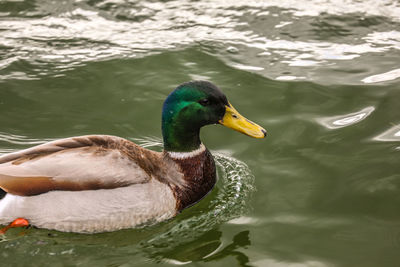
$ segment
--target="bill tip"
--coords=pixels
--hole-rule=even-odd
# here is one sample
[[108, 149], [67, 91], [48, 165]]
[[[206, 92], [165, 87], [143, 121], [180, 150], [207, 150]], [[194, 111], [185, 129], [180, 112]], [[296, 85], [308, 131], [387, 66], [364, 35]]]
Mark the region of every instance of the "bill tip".
[[265, 129], [263, 129], [261, 130], [264, 135], [265, 138], [267, 134], [267, 133]]

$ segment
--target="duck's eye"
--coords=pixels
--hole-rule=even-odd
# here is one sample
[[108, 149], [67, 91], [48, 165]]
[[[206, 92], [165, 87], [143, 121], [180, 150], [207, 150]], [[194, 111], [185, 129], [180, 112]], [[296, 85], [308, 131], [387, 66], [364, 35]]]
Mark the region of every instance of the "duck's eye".
[[210, 104], [210, 103], [209, 99], [205, 98], [203, 99], [202, 99], [198, 101], [202, 106], [206, 106]]

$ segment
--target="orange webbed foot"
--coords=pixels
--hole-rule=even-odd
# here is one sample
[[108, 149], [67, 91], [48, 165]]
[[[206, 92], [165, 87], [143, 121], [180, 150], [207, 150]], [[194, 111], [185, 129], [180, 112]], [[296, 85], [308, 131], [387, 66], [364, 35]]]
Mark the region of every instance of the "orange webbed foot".
[[0, 234], [5, 234], [10, 228], [25, 227], [30, 226], [29, 221], [23, 218], [17, 218], [7, 226], [1, 229], [0, 230]]

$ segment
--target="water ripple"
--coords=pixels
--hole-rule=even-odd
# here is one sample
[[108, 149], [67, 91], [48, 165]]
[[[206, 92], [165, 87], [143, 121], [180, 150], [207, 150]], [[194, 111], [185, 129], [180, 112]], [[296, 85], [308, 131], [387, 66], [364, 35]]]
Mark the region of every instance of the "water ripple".
[[369, 116], [375, 109], [372, 105], [363, 109], [357, 112], [352, 113], [348, 114], [335, 116], [320, 118], [316, 119], [318, 123], [319, 123], [329, 129], [336, 129], [346, 127], [357, 123], [363, 120]]
[[394, 80], [400, 78], [400, 69], [396, 69], [394, 70], [380, 74], [378, 74], [370, 76], [367, 77], [362, 80], [365, 83], [376, 83], [386, 81]]
[[26, 145], [37, 145], [42, 144], [46, 142], [53, 141], [50, 139], [40, 139], [30, 138], [25, 136], [12, 134], [1, 132], [0, 133], [0, 142], [4, 142], [9, 144]]
[[391, 141], [400, 141], [400, 124], [398, 125], [396, 125], [382, 133], [377, 136], [373, 138], [373, 140], [380, 141], [390, 142]]
[[[137, 57], [166, 50], [179, 49], [205, 42], [216, 48], [215, 53], [233, 67], [248, 71], [254, 71], [271, 78], [296, 77], [327, 82], [320, 74], [323, 68], [313, 74], [307, 70], [316, 66], [331, 68], [332, 64], [349, 69], [349, 76], [341, 75], [340, 79], [355, 83], [374, 81], [383, 79], [373, 70], [367, 70], [370, 75], [366, 78], [354, 78], [351, 74], [353, 66], [339, 61], [362, 60], [363, 55], [371, 53], [384, 53], [394, 50], [400, 50], [397, 27], [400, 16], [400, 7], [396, 1], [350, 1], [338, 0], [321, 3], [315, 0], [303, 1], [238, 1], [232, 2], [222, 1], [182, 1], [152, 2], [148, 1], [132, 2], [103, 0], [97, 1], [65, 1], [60, 5], [49, 0], [43, 0], [27, 10], [9, 14], [0, 21], [0, 71], [1, 79], [34, 79], [41, 76], [67, 70], [85, 62], [114, 58]], [[37, 72], [25, 73], [16, 73], [11, 66], [21, 61], [26, 61], [38, 67]], [[282, 74], [282, 67], [292, 73]], [[299, 31], [308, 38], [299, 38]], [[388, 65], [374, 61], [374, 70], [377, 64]], [[329, 38], [337, 30], [336, 38]], [[373, 22], [374, 28], [365, 27]], [[348, 39], [349, 35], [358, 37]], [[223, 53], [217, 51], [221, 46]]]

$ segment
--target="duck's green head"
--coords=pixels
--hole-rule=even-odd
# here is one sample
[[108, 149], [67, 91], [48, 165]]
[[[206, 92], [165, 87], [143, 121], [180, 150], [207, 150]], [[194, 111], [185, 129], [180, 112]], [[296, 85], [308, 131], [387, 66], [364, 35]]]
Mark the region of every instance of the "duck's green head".
[[196, 150], [200, 145], [199, 132], [201, 127], [211, 124], [221, 124], [255, 138], [265, 138], [266, 132], [263, 128], [241, 116], [232, 106], [220, 89], [210, 82], [204, 81], [192, 81], [180, 85], [168, 96], [163, 105], [162, 118], [162, 127], [164, 142], [164, 149], [168, 151], [186, 152]]

